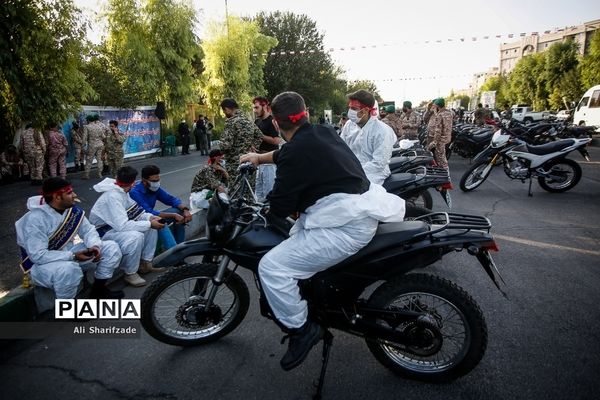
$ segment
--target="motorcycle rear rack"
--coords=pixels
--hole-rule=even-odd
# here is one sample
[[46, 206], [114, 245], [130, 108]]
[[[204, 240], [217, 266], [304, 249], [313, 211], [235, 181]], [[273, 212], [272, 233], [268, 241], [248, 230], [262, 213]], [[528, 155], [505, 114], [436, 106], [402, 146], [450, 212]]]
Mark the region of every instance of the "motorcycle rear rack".
[[472, 230], [478, 230], [490, 232], [491, 227], [491, 223], [489, 219], [481, 216], [457, 213], [437, 212], [415, 218], [415, 220], [423, 221], [431, 225], [435, 226], [435, 228], [429, 231], [417, 234], [413, 238], [413, 240], [427, 236], [431, 236], [433, 240], [433, 235], [442, 231], [450, 229], [465, 230], [465, 233]]
[[416, 186], [422, 187], [424, 186], [428, 187], [442, 185], [442, 184], [451, 182], [448, 170], [443, 168], [433, 167], [427, 166], [421, 166], [405, 171], [408, 173], [412, 173], [418, 176], [419, 178], [410, 183]]

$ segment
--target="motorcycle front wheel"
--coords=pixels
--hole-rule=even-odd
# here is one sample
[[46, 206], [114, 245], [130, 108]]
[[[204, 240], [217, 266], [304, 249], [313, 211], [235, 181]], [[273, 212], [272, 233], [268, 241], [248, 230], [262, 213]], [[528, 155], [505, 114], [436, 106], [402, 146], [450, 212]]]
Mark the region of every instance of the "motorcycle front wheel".
[[195, 264], [172, 268], [157, 279], [146, 289], [141, 299], [142, 314], [141, 319], [142, 326], [154, 338], [164, 343], [180, 346], [193, 346], [215, 341], [229, 333], [241, 323], [249, 308], [249, 294], [247, 286], [240, 276], [233, 272], [228, 272], [224, 281], [218, 289], [211, 305], [206, 308], [207, 298], [214, 285], [212, 280], [217, 271], [218, 265], [212, 264]]
[[578, 163], [570, 159], [560, 159], [551, 161], [544, 166], [544, 170], [548, 171], [548, 175], [538, 177], [538, 183], [545, 191], [556, 193], [568, 191], [577, 185], [582, 176], [582, 169]]
[[466, 192], [474, 190], [484, 182], [490, 174], [493, 167], [488, 160], [484, 161], [481, 161], [473, 165], [465, 172], [461, 178], [459, 185], [462, 191]]
[[[387, 328], [391, 328], [399, 333], [399, 343], [367, 336], [366, 342], [371, 352], [380, 363], [402, 377], [429, 382], [448, 382], [467, 374], [481, 361], [487, 346], [487, 327], [481, 310], [472, 298], [461, 288], [448, 280], [427, 274], [409, 274], [382, 284], [371, 296], [368, 301], [368, 307], [389, 310], [405, 310], [425, 314], [421, 321], [401, 322], [377, 319], [373, 322]], [[410, 338], [410, 344], [400, 344], [407, 343], [400, 338]]]

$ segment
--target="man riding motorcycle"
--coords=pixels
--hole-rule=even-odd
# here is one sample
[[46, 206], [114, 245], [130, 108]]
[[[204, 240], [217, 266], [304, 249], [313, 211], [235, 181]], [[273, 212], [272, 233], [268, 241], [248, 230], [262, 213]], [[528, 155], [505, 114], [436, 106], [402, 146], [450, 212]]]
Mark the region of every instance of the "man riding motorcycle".
[[301, 364], [307, 356], [311, 348], [323, 337], [324, 331], [318, 324], [309, 320], [306, 301], [301, 298], [297, 282], [307, 278], [336, 264], [357, 252], [369, 243], [375, 234], [379, 221], [391, 222], [404, 220], [404, 201], [398, 197], [387, 193], [380, 185], [369, 182], [358, 159], [332, 128], [321, 125], [312, 126], [309, 122], [303, 98], [295, 92], [284, 92], [275, 97], [272, 103], [273, 123], [286, 142], [281, 149], [265, 154], [250, 153], [242, 156], [239, 161], [256, 164], [275, 163], [277, 167], [275, 184], [268, 198], [270, 204], [269, 217], [282, 218], [299, 211], [300, 216], [290, 231], [290, 237], [272, 249], [261, 259], [258, 272], [266, 297], [276, 318], [289, 334], [290, 341], [287, 352], [281, 360], [283, 370], [289, 370]]

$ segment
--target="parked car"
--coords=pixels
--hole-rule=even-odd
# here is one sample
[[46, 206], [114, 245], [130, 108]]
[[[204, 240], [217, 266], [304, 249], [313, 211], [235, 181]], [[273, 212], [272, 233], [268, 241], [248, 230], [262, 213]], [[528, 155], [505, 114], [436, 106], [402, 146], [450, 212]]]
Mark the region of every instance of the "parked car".
[[530, 106], [518, 105], [513, 105], [511, 109], [512, 111], [512, 118], [518, 121], [522, 122], [526, 124], [532, 122], [545, 120], [550, 117], [550, 113], [545, 111], [541, 112], [534, 112]]
[[577, 125], [596, 126], [600, 126], [600, 85], [596, 85], [586, 91], [576, 108], [574, 114], [573, 123]]
[[564, 121], [570, 119], [571, 117], [572, 110], [561, 110], [553, 117], [557, 120], [560, 121]]

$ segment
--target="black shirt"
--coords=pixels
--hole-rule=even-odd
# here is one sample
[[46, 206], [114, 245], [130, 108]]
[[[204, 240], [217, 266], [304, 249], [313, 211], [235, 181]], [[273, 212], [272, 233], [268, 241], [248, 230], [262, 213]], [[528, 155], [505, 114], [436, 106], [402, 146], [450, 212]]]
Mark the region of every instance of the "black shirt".
[[[275, 128], [273, 124], [273, 118], [271, 114], [266, 119], [256, 118], [255, 123], [259, 128], [263, 135], [273, 137], [278, 137], [279, 135]], [[268, 143], [263, 140], [260, 145], [258, 149], [258, 153], [264, 153], [279, 149], [278, 145]]]
[[274, 152], [273, 159], [277, 166], [275, 183], [272, 191], [268, 197], [270, 204], [270, 212], [279, 217], [285, 217], [297, 211], [302, 212], [322, 198], [334, 193], [362, 194], [368, 190], [370, 184], [359, 161], [347, 145], [335, 132], [332, 128], [319, 125], [313, 126], [307, 122], [299, 128], [290, 141], [284, 144], [281, 149]]

